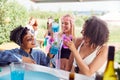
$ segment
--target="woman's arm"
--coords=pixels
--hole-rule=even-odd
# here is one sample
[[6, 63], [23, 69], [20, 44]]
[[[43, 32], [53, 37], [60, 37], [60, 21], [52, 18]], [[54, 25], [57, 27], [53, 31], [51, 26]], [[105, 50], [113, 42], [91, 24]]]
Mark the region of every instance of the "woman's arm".
[[85, 64], [82, 59], [80, 55], [78, 57], [78, 54], [75, 54], [74, 52], [74, 54], [76, 61], [77, 62], [80, 69], [80, 73], [84, 74], [88, 76], [91, 76], [92, 75], [102, 67], [107, 60], [107, 46], [103, 46], [100, 50], [100, 51], [93, 61], [88, 65]]
[[27, 57], [21, 56], [21, 55], [17, 53], [15, 49], [11, 50], [7, 50], [0, 52], [0, 62], [4, 63], [15, 62], [24, 62], [29, 63], [33, 63], [35, 62], [31, 59]]
[[[69, 58], [68, 67], [69, 65], [68, 71], [71, 71], [73, 66], [74, 58], [74, 56], [72, 52], [71, 53]], [[75, 40], [74, 38], [75, 47], [78, 48], [79, 44], [80, 44], [82, 39], [80, 38], [76, 38]]]
[[[18, 54], [17, 55], [14, 51], [13, 53], [14, 50], [5, 50], [6, 51], [2, 51], [0, 54], [0, 62], [20, 62], [21, 59], [22, 61], [22, 56]], [[16, 59], [16, 57], [17, 57], [17, 58]], [[18, 60], [18, 58], [19, 58], [19, 59]]]
[[76, 48], [73, 42], [71, 41], [67, 42], [66, 43], [66, 44], [69, 48], [69, 50], [70, 48], [74, 56], [80, 70], [81, 75], [82, 74], [86, 74], [84, 75], [90, 76], [94, 74], [98, 69], [100, 69], [107, 59], [107, 48], [108, 50], [107, 45], [104, 45], [100, 50], [100, 51], [96, 57], [89, 65], [85, 64], [82, 58]]
[[46, 53], [44, 53], [44, 52], [40, 50], [36, 50], [35, 53], [36, 54], [37, 54], [35, 58], [36, 61], [37, 59], [37, 64], [39, 64], [45, 66], [49, 66], [50, 62], [50, 61], [53, 57], [55, 55], [48, 53], [46, 57]]

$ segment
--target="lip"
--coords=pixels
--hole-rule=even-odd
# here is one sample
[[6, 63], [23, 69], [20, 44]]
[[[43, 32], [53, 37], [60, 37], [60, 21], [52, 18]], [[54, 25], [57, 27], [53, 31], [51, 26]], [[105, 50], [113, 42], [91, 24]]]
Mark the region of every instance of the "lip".
[[66, 26], [65, 28], [64, 26], [63, 30], [67, 30]]
[[35, 43], [32, 43], [32, 45], [35, 45]]

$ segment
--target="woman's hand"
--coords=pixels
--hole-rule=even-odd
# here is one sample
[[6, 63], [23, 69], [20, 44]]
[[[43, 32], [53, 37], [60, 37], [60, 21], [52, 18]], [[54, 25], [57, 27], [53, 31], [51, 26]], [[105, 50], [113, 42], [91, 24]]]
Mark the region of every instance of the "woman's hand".
[[54, 56], [54, 54], [48, 53], [47, 55], [49, 58], [53, 58]]
[[36, 62], [32, 59], [31, 58], [22, 56], [22, 62], [28, 63], [32, 63], [35, 64]]
[[65, 44], [73, 53], [76, 49], [74, 42], [69, 39], [64, 41], [63, 40], [63, 44]]

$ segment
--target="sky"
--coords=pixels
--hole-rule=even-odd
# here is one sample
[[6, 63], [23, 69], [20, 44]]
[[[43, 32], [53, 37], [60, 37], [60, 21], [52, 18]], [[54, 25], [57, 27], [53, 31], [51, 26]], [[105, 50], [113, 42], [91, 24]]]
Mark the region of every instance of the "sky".
[[43, 11], [55, 11], [56, 12], [60, 10], [65, 11], [89, 11], [93, 10], [94, 12], [94, 10], [99, 11], [106, 11], [104, 10], [111, 11], [120, 11], [120, 0], [116, 1], [115, 0], [113, 1], [99, 1], [85, 2], [74, 2], [60, 3], [34, 3], [29, 0], [16, 0], [19, 2], [24, 5], [28, 10], [29, 8], [30, 10], [31, 6], [38, 9], [38, 8]]

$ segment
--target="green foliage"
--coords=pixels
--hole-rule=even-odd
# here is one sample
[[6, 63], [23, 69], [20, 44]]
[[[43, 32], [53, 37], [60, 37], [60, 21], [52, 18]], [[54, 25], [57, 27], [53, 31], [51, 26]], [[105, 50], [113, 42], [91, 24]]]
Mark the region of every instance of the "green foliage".
[[59, 18], [55, 18], [54, 21], [58, 23], [59, 23]]
[[120, 26], [118, 25], [113, 25], [109, 23], [108, 27], [109, 27], [110, 34], [109, 41], [109, 42], [113, 43], [111, 42], [120, 42], [120, 36], [117, 35], [120, 35], [120, 31], [119, 33], [120, 29]]
[[84, 21], [82, 18], [77, 18], [75, 21], [75, 25], [81, 27], [83, 25]]
[[116, 52], [115, 57], [115, 61], [119, 63], [120, 65], [120, 50]]
[[1, 14], [0, 19], [0, 44], [4, 43], [2, 42], [7, 42], [11, 40], [9, 40], [10, 32], [11, 30], [19, 25], [25, 25], [27, 20], [28, 15], [27, 10], [24, 8], [25, 7], [19, 4], [15, 1], [14, 0], [12, 1], [3, 0], [1, 1], [0, 2], [0, 16]]
[[75, 25], [79, 27], [81, 27], [84, 23], [85, 20], [88, 19], [88, 16], [76, 16], [75, 19]]

